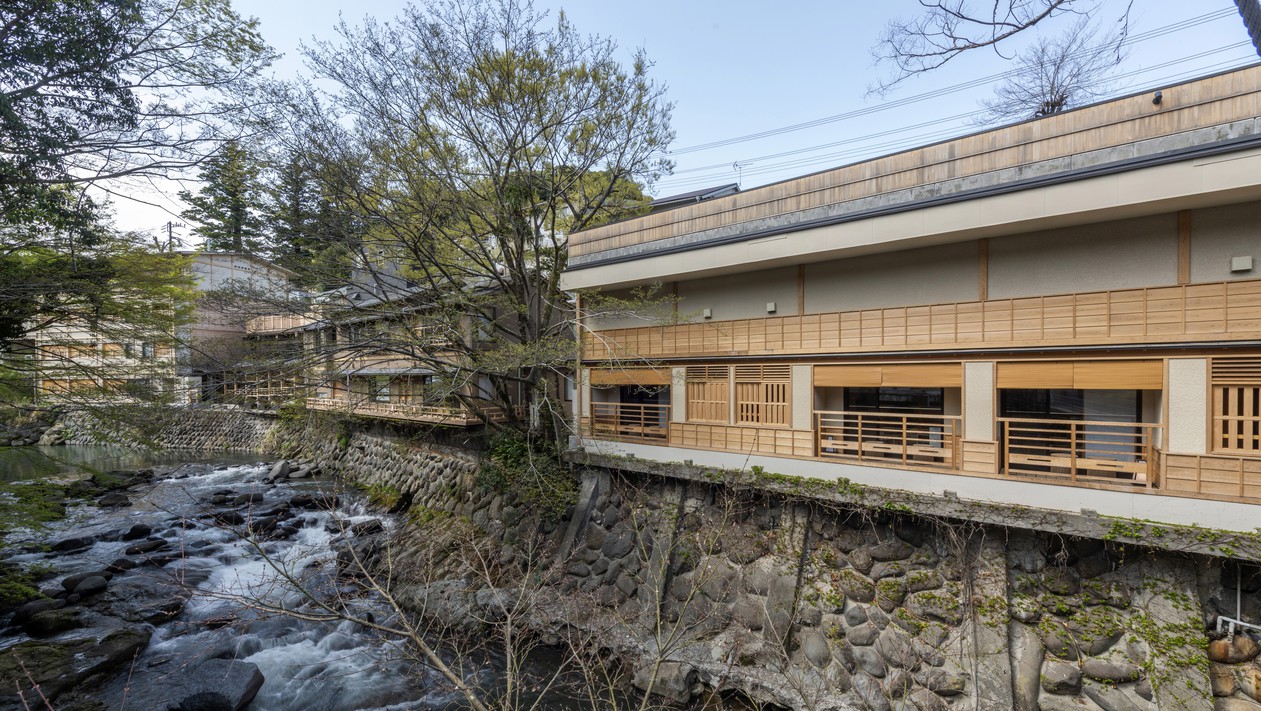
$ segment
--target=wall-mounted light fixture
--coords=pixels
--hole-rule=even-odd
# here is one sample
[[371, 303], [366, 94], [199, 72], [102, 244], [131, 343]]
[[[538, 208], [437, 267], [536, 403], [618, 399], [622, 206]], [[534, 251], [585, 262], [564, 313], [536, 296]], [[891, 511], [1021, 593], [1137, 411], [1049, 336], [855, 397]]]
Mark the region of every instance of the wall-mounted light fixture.
[[777, 309], [777, 305], [776, 302], [766, 302], [766, 313], [775, 313]]
[[1154, 94], [1152, 101], [1153, 105], [1161, 105], [1163, 98], [1162, 92], [1158, 90]]
[[712, 318], [712, 310], [709, 308], [703, 308], [702, 311], [702, 316], [704, 319], [708, 319]]

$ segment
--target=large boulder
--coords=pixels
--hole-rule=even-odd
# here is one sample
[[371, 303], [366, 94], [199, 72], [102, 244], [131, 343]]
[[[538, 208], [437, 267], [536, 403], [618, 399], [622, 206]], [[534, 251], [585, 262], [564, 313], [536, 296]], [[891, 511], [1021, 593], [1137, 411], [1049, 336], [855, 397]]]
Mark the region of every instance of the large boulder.
[[132, 691], [127, 698], [127, 707], [139, 709], [160, 709], [170, 711], [241, 711], [250, 705], [265, 680], [257, 665], [239, 660], [209, 659], [191, 668], [181, 668], [178, 673], [148, 671], [137, 675], [130, 685]]
[[[0, 707], [41, 706], [40, 693], [51, 702], [89, 678], [123, 669], [148, 643], [152, 633], [146, 629], [121, 629], [100, 638], [92, 636], [53, 641], [35, 641], [19, 643], [0, 652]], [[33, 690], [33, 685], [39, 685], [39, 692]]]

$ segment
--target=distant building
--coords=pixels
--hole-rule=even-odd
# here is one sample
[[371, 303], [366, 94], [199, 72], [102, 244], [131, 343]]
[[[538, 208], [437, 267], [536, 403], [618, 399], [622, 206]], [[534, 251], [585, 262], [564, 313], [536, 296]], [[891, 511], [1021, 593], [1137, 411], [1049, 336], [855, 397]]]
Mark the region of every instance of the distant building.
[[[180, 400], [199, 400], [213, 393], [222, 381], [222, 367], [215, 367], [215, 352], [236, 349], [245, 333], [244, 318], [228, 315], [203, 301], [196, 305], [192, 323], [179, 334], [147, 333], [136, 325], [117, 323], [95, 328], [83, 323], [60, 324], [32, 333], [33, 351], [40, 362], [36, 393], [54, 399], [68, 395], [166, 393]], [[282, 298], [288, 293], [293, 272], [251, 255], [230, 253], [180, 252], [189, 259], [196, 290], [203, 293], [219, 289], [239, 288]]]

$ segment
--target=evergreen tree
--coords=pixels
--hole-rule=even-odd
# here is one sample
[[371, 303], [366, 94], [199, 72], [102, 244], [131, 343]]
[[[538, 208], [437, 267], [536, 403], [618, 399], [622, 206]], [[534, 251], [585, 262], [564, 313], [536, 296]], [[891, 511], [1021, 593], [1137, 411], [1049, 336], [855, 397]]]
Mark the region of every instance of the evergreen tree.
[[266, 251], [266, 241], [263, 234], [261, 213], [265, 206], [259, 164], [237, 141], [227, 141], [216, 155], [206, 161], [199, 174], [204, 186], [195, 194], [182, 190], [178, 196], [191, 207], [181, 213], [181, 217], [197, 225], [193, 231], [205, 239], [206, 248], [212, 251], [228, 251], [260, 254]]

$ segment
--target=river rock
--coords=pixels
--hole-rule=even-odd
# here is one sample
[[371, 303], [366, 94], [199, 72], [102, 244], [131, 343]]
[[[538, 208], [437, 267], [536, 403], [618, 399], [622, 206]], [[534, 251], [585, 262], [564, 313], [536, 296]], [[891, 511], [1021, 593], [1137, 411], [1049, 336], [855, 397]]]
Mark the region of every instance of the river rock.
[[[151, 634], [147, 629], [123, 629], [111, 633], [102, 638], [93, 636], [54, 641], [33, 641], [16, 644], [0, 653], [0, 704], [15, 707], [25, 705], [13, 690], [20, 689], [27, 700], [39, 699], [32, 689], [32, 681], [39, 686], [42, 693], [51, 703], [68, 690], [78, 687], [85, 679], [119, 669], [148, 644]], [[136, 708], [156, 708], [153, 706], [136, 706]]]
[[108, 580], [113, 574], [103, 570], [97, 571], [86, 572], [68, 576], [62, 581], [62, 587], [67, 591], [74, 592], [79, 585], [90, 578], [95, 577], [100, 577]]
[[383, 529], [383, 525], [380, 520], [374, 518], [351, 525], [351, 533], [356, 536], [365, 536], [380, 533]]
[[120, 537], [124, 541], [129, 541], [142, 539], [148, 537], [152, 532], [152, 528], [148, 525], [143, 523], [139, 523], [134, 525]]
[[308, 478], [311, 474], [311, 470], [307, 468], [303, 468], [292, 472], [287, 475], [287, 478], [291, 480], [296, 480]]
[[291, 466], [289, 460], [281, 460], [274, 465], [268, 474], [267, 479], [274, 481], [288, 476], [291, 470]]
[[1141, 671], [1137, 666], [1125, 661], [1088, 658], [1082, 663], [1082, 671], [1085, 676], [1101, 681], [1120, 683], [1135, 681], [1141, 676]]
[[914, 547], [902, 540], [896, 539], [890, 539], [881, 542], [870, 548], [870, 556], [875, 561], [884, 562], [905, 560], [911, 556], [915, 551]]
[[245, 523], [245, 518], [240, 512], [230, 510], [218, 512], [213, 516], [219, 524], [232, 526], [237, 525], [241, 525]]
[[72, 593], [84, 598], [102, 592], [108, 587], [108, 581], [104, 576], [98, 575], [93, 575], [78, 583]]
[[134, 561], [126, 557], [122, 558], [119, 558], [111, 562], [106, 568], [107, 571], [115, 573], [119, 573], [134, 569], [138, 564]]
[[127, 697], [128, 708], [179, 711], [241, 711], [250, 705], [265, 680], [257, 665], [239, 660], [221, 659], [209, 659], [190, 669], [184, 670], [178, 674], [150, 671], [137, 675], [130, 685], [133, 691]]
[[111, 492], [97, 499], [97, 505], [101, 507], [112, 508], [119, 508], [132, 505], [130, 499], [122, 493], [115, 492]]
[[124, 554], [128, 556], [138, 555], [148, 553], [166, 547], [167, 543], [164, 539], [158, 538], [150, 538], [140, 543], [134, 544], [125, 549]]
[[265, 500], [265, 494], [258, 492], [250, 493], [238, 495], [233, 501], [233, 505], [238, 506], [250, 505], [262, 502]]
[[640, 690], [660, 696], [680, 704], [686, 703], [692, 698], [698, 677], [696, 669], [689, 664], [681, 662], [661, 662], [654, 679], [653, 666], [649, 664], [636, 670], [632, 680], [633, 685]]
[[77, 608], [44, 609], [34, 614], [24, 623], [23, 628], [26, 633], [33, 637], [41, 637], [54, 635], [84, 626], [80, 618], [81, 610]]
[[62, 608], [66, 605], [65, 600], [45, 598], [31, 601], [17, 608], [10, 622], [14, 626], [20, 626], [27, 620], [34, 615], [40, 612]]
[[92, 537], [77, 537], [69, 538], [56, 542], [51, 545], [52, 552], [70, 552], [80, 550], [91, 546], [96, 540]]

